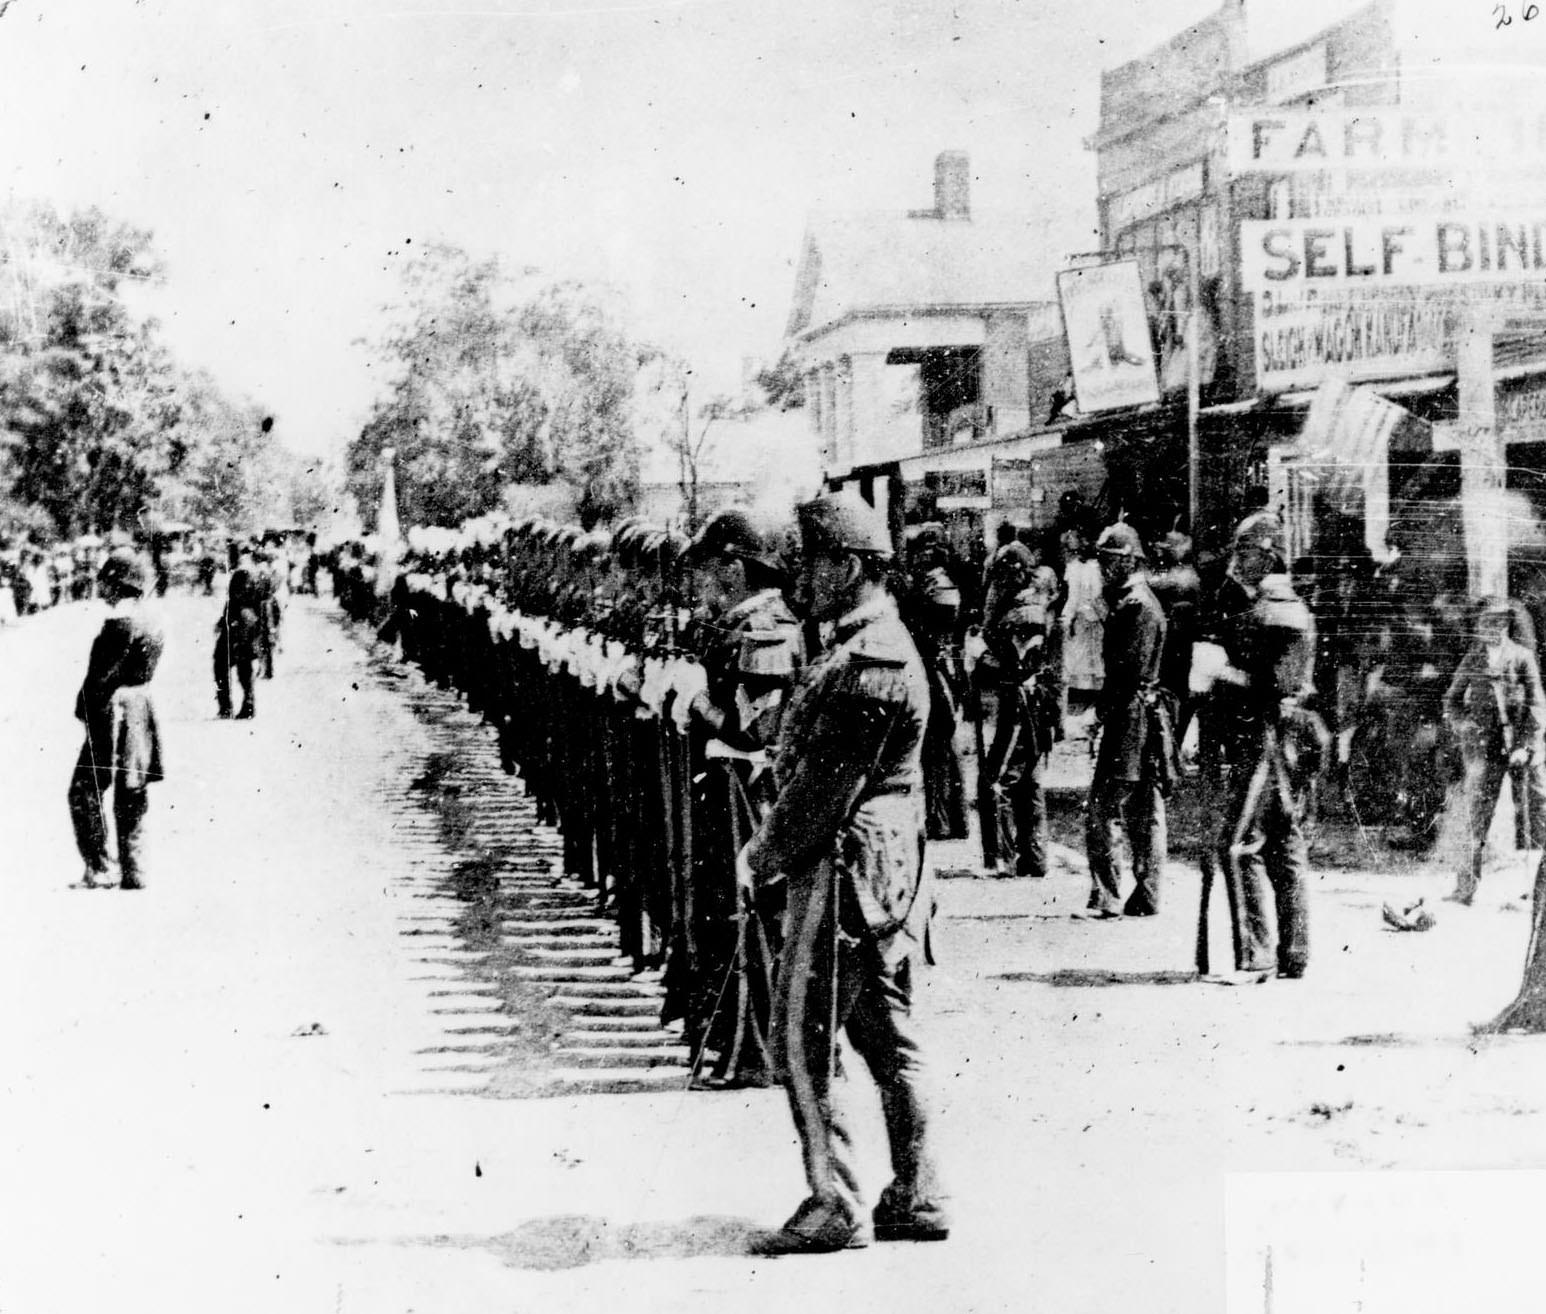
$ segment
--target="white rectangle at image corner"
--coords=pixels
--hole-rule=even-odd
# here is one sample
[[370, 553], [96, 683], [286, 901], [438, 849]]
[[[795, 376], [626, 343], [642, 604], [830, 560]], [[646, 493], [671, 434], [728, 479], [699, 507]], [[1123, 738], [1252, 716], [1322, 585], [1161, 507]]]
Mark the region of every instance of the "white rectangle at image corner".
[[1533, 1170], [1369, 1171], [1327, 1173], [1228, 1173], [1224, 1183], [1225, 1308], [1228, 1314], [1450, 1314], [1460, 1310], [1519, 1311], [1538, 1309], [1539, 1198], [1546, 1185], [1546, 1171]]

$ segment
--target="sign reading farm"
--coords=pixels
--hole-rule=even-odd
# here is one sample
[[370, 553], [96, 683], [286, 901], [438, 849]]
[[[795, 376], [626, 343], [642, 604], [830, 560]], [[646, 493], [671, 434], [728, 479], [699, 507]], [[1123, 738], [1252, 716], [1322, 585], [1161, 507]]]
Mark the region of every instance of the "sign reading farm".
[[1228, 122], [1228, 165], [1231, 173], [1293, 173], [1307, 170], [1432, 168], [1442, 166], [1466, 169], [1528, 167], [1546, 158], [1546, 113], [1526, 113], [1511, 117], [1448, 115], [1385, 108], [1356, 110], [1336, 109], [1266, 111], [1232, 115]]

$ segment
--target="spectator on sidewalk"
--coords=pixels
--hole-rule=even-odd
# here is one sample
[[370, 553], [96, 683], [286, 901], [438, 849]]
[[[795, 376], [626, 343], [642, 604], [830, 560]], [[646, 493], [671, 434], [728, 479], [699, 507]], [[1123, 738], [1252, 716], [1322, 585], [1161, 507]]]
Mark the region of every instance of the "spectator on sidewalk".
[[997, 677], [995, 729], [992, 744], [981, 764], [979, 812], [985, 875], [999, 875], [1002, 861], [1018, 876], [1041, 878], [1048, 874], [1049, 825], [1043, 783], [1044, 766], [1057, 733], [1061, 702], [1061, 631], [1048, 610], [1048, 601], [1036, 586], [1026, 586], [989, 635]]
[[1501, 787], [1507, 777], [1515, 777], [1520, 821], [1532, 846], [1546, 850], [1546, 765], [1542, 731], [1546, 731], [1546, 695], [1534, 652], [1509, 637], [1513, 611], [1509, 600], [1490, 599], [1483, 605], [1476, 622], [1476, 639], [1462, 660], [1444, 698], [1444, 715], [1457, 734], [1465, 754], [1468, 791], [1469, 842], [1467, 858], [1449, 900], [1468, 905], [1473, 902], [1481, 877], [1483, 855]]
[[91, 649], [86, 676], [76, 699], [75, 714], [85, 725], [85, 739], [71, 779], [67, 798], [77, 844], [85, 865], [81, 885], [90, 888], [109, 883], [109, 843], [106, 805], [111, 792], [121, 889], [140, 889], [143, 885], [141, 829], [146, 810], [148, 785], [162, 779], [160, 742], [148, 687], [164, 647], [161, 629], [141, 605], [148, 579], [142, 562], [127, 552], [114, 552], [103, 565], [99, 578], [99, 595], [117, 610], [107, 617]]
[[1084, 529], [1075, 527], [1065, 531], [1062, 541], [1064, 554], [1062, 623], [1064, 634], [1065, 684], [1070, 711], [1083, 709], [1097, 702], [1105, 677], [1103, 660], [1104, 630], [1107, 613], [1102, 573], [1093, 556], [1090, 537]]

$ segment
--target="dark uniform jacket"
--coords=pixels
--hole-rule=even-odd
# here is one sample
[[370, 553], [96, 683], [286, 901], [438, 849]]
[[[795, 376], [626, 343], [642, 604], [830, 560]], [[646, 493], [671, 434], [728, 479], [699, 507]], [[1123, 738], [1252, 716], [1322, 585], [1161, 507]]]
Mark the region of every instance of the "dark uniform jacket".
[[1488, 645], [1476, 641], [1464, 656], [1445, 695], [1444, 706], [1447, 718], [1471, 723], [1477, 728], [1469, 750], [1499, 757], [1514, 748], [1530, 748], [1539, 752], [1546, 725], [1546, 695], [1536, 658], [1528, 649], [1505, 637], [1498, 646], [1496, 657], [1489, 659]]
[[922, 745], [929, 712], [927, 681], [921, 660], [889, 594], [879, 594], [838, 620], [829, 647], [806, 669], [785, 716], [774, 764], [779, 796], [746, 851], [747, 861], [760, 880], [772, 880], [781, 872], [793, 882], [817, 880], [826, 862], [835, 861], [844, 884], [843, 899], [858, 906], [866, 930], [879, 938], [904, 930], [920, 944], [929, 901], [920, 895], [923, 815]]
[[753, 594], [725, 613], [712, 627], [705, 626], [709, 634], [703, 657], [710, 707], [705, 717], [710, 734], [736, 750], [751, 752], [771, 747], [776, 740], [786, 692], [793, 686], [803, 663], [804, 649], [800, 626], [779, 591], [771, 589]]
[[1188, 564], [1181, 564], [1153, 574], [1148, 583], [1166, 615], [1167, 628], [1159, 679], [1162, 687], [1179, 700], [1187, 698], [1193, 649], [1196, 640], [1201, 599], [1201, 586], [1197, 571]]
[[1107, 590], [1110, 611], [1105, 623], [1103, 654], [1105, 677], [1098, 708], [1102, 730], [1096, 773], [1110, 779], [1137, 781], [1144, 778], [1166, 634], [1165, 614], [1144, 576], [1135, 572], [1116, 591]]
[[1233, 761], [1249, 762], [1260, 749], [1266, 727], [1282, 731], [1279, 741], [1297, 776], [1313, 775], [1322, 766], [1327, 748], [1325, 727], [1316, 716], [1304, 710], [1303, 701], [1312, 693], [1316, 638], [1313, 616], [1285, 573], [1265, 576], [1253, 597], [1243, 591], [1240, 596], [1247, 605], [1222, 623], [1219, 637], [1233, 667], [1247, 678], [1245, 686], [1225, 685], [1216, 687], [1216, 702]]
[[263, 628], [265, 600], [261, 584], [248, 569], [239, 567], [232, 572], [229, 582], [227, 603], [216, 621], [216, 639], [225, 644], [230, 664], [253, 657], [257, 652]]
[[113, 721], [113, 696], [119, 689], [145, 685], [151, 680], [162, 653], [164, 642], [160, 629], [145, 615], [133, 610], [107, 617], [92, 647], [85, 678], [76, 698], [75, 716], [84, 722], [94, 743], [101, 745], [110, 744]]

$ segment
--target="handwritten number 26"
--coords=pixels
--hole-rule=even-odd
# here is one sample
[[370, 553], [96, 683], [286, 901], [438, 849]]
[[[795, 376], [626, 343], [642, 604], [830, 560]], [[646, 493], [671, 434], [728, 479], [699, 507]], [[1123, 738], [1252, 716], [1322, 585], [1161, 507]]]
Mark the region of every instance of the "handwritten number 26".
[[[1492, 12], [1496, 17], [1495, 30], [1512, 24], [1513, 18], [1505, 4], [1494, 5]], [[1532, 21], [1539, 15], [1539, 7], [1534, 2], [1525, 5], [1521, 15], [1523, 21]]]

